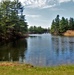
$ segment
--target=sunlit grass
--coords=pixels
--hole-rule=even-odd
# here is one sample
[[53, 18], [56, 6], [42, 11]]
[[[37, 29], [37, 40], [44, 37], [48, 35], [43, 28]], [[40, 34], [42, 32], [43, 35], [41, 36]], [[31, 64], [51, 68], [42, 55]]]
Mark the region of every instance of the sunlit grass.
[[74, 65], [68, 65], [70, 66], [66, 65], [59, 66], [53, 67], [35, 67], [28, 64], [24, 64], [12, 63], [0, 63], [0, 75], [74, 75]]

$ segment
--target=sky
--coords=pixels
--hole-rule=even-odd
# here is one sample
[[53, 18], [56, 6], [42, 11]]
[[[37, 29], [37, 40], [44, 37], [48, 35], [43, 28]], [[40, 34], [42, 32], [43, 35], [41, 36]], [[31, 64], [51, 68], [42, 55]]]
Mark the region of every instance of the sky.
[[25, 14], [26, 21], [28, 22], [29, 27], [32, 26], [40, 26], [46, 28], [51, 27], [52, 20], [55, 19], [56, 16], [59, 15], [60, 15], [60, 19], [62, 17], [68, 18], [73, 17], [74, 19], [74, 0], [19, 0], [23, 5], [24, 6], [24, 10], [23, 14]]

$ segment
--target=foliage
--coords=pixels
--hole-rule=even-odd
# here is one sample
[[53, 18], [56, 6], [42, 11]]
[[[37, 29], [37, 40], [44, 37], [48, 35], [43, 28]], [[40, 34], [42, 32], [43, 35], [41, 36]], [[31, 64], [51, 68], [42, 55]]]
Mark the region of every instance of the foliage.
[[55, 21], [54, 20], [52, 21], [51, 32], [54, 33], [56, 29]]
[[69, 29], [70, 29], [74, 30], [74, 19], [72, 18], [70, 18], [69, 23]]
[[62, 33], [66, 31], [68, 27], [68, 21], [67, 23], [68, 20], [63, 17], [62, 18], [60, 21], [59, 28], [60, 33]]
[[57, 15], [57, 16], [52, 22], [51, 29], [51, 33], [54, 34], [61, 34], [67, 31], [68, 30], [74, 30], [74, 19], [72, 18], [71, 17], [68, 21], [68, 19], [63, 17], [60, 19], [59, 20], [59, 15]]
[[50, 29], [42, 28], [41, 26], [37, 27], [35, 26], [31, 26], [28, 31], [30, 32], [28, 33], [34, 33], [35, 34], [40, 33], [38, 34], [45, 33], [49, 32]]
[[[12, 35], [13, 37], [18, 33], [20, 32], [22, 34], [26, 32], [27, 32], [27, 23], [25, 21], [25, 16], [23, 15], [23, 11], [24, 9], [21, 3], [19, 2], [18, 1], [18, 0], [11, 1], [9, 0], [4, 0], [0, 2], [0, 36], [3, 37], [7, 38]], [[20, 17], [19, 15], [20, 13]], [[11, 34], [11, 35], [10, 36], [10, 34]], [[14, 34], [15, 34], [15, 35], [14, 36]]]

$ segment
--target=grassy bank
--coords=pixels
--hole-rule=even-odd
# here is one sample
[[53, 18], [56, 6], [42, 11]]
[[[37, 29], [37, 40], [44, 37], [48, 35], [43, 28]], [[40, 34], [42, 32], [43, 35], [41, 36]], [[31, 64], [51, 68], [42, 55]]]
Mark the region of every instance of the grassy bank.
[[0, 63], [0, 75], [74, 75], [74, 65], [72, 65], [66, 66], [68, 65], [63, 66], [51, 67], [34, 67], [30, 65], [26, 64], [10, 63]]

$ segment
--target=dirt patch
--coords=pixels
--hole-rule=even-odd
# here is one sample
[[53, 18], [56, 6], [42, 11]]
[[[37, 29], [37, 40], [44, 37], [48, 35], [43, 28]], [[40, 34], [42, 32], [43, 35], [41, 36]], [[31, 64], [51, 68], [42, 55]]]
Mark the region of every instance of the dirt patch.
[[0, 62], [0, 66], [12, 66], [10, 67], [19, 66], [23, 66], [27, 68], [31, 68], [35, 66], [28, 64], [21, 63], [23, 64], [21, 64], [17, 62]]
[[20, 64], [16, 62], [15, 63], [9, 62], [0, 62], [0, 66], [18, 66]]
[[74, 30], [68, 30], [64, 33], [62, 34], [65, 36], [74, 36]]

